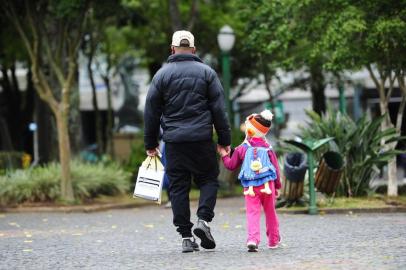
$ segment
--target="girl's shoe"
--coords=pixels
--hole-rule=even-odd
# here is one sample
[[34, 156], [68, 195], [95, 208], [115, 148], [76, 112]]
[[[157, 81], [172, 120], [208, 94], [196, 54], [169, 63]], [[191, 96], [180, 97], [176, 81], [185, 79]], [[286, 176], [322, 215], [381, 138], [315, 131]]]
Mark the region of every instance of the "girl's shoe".
[[273, 245], [268, 245], [268, 248], [271, 249], [277, 249], [282, 242], [282, 239], [279, 235], [279, 239], [278, 243], [277, 243]]
[[258, 245], [254, 242], [251, 241], [247, 243], [248, 252], [258, 252]]

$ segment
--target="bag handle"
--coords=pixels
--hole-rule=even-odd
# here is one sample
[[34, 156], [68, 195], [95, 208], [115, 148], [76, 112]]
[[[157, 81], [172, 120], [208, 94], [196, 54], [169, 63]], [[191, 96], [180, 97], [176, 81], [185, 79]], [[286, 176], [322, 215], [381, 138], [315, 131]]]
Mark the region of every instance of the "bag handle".
[[146, 168], [148, 169], [150, 167], [152, 160], [153, 157], [152, 156], [148, 156], [149, 160], [149, 162]]
[[151, 165], [153, 159], [155, 162], [155, 170], [158, 171], [158, 164], [157, 166], [158, 159], [161, 163], [161, 160], [159, 156], [148, 156], [149, 160], [150, 159], [148, 164], [146, 168], [148, 169]]

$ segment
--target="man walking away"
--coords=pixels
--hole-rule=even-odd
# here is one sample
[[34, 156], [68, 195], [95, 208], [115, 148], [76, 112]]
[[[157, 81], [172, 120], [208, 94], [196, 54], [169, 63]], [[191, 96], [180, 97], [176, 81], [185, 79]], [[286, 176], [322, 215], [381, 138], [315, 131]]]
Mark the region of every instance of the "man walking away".
[[163, 131], [163, 139], [166, 144], [166, 170], [169, 180], [169, 190], [171, 199], [173, 215], [173, 222], [182, 237], [182, 252], [191, 252], [199, 250], [192, 234], [193, 224], [190, 220], [190, 211], [189, 196], [192, 176], [200, 192], [199, 205], [197, 211], [198, 220], [193, 232], [201, 241], [201, 247], [208, 249], [214, 249], [216, 245], [208, 224], [213, 219], [218, 187], [218, 175], [219, 171], [215, 146], [212, 140], [213, 132], [213, 124], [217, 133], [219, 147], [229, 151], [230, 145], [230, 128], [225, 111], [224, 92], [217, 75], [213, 69], [203, 63], [195, 54], [194, 36], [189, 31], [178, 31], [173, 34], [171, 48], [172, 55], [168, 59], [168, 64], [164, 65], [153, 77], [146, 99], [144, 118], [145, 128], [144, 141], [147, 154], [151, 156], [157, 155], [159, 129], [161, 124]]

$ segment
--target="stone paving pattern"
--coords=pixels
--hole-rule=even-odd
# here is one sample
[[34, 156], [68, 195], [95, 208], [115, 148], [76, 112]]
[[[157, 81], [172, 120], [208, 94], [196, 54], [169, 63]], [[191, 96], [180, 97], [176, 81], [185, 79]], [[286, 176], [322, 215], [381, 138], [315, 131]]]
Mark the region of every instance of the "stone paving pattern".
[[[181, 253], [181, 241], [172, 224], [172, 211], [159, 206], [151, 206], [133, 209], [91, 213], [50, 213], [0, 214], [0, 269], [182, 269], [187, 270], [202, 269], [245, 269], [249, 270], [278, 269], [406, 269], [406, 214], [361, 214], [309, 216], [305, 215], [280, 215], [281, 234], [284, 244], [278, 250], [270, 250], [266, 248], [264, 223], [262, 223], [262, 242], [258, 253], [247, 253], [245, 246], [246, 230], [243, 197], [219, 200], [216, 209], [216, 216], [211, 225], [217, 244], [215, 251], [203, 251], [186, 254]], [[194, 202], [192, 210], [196, 212], [196, 206]]]

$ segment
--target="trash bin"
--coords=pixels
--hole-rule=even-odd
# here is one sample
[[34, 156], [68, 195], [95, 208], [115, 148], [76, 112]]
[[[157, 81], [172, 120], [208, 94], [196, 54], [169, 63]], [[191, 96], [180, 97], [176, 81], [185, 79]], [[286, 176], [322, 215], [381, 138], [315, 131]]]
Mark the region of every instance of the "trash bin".
[[334, 193], [339, 184], [343, 170], [344, 166], [344, 162], [342, 156], [337, 152], [332, 151], [328, 151], [323, 155], [321, 161], [320, 159], [319, 167], [316, 173], [315, 180], [315, 185], [318, 191], [330, 195]]
[[304, 179], [307, 169], [307, 159], [305, 154], [298, 152], [292, 152], [294, 153], [289, 153], [285, 156], [284, 165], [284, 172], [285, 176], [283, 188], [283, 196], [288, 200], [297, 200], [303, 196], [303, 189]]

